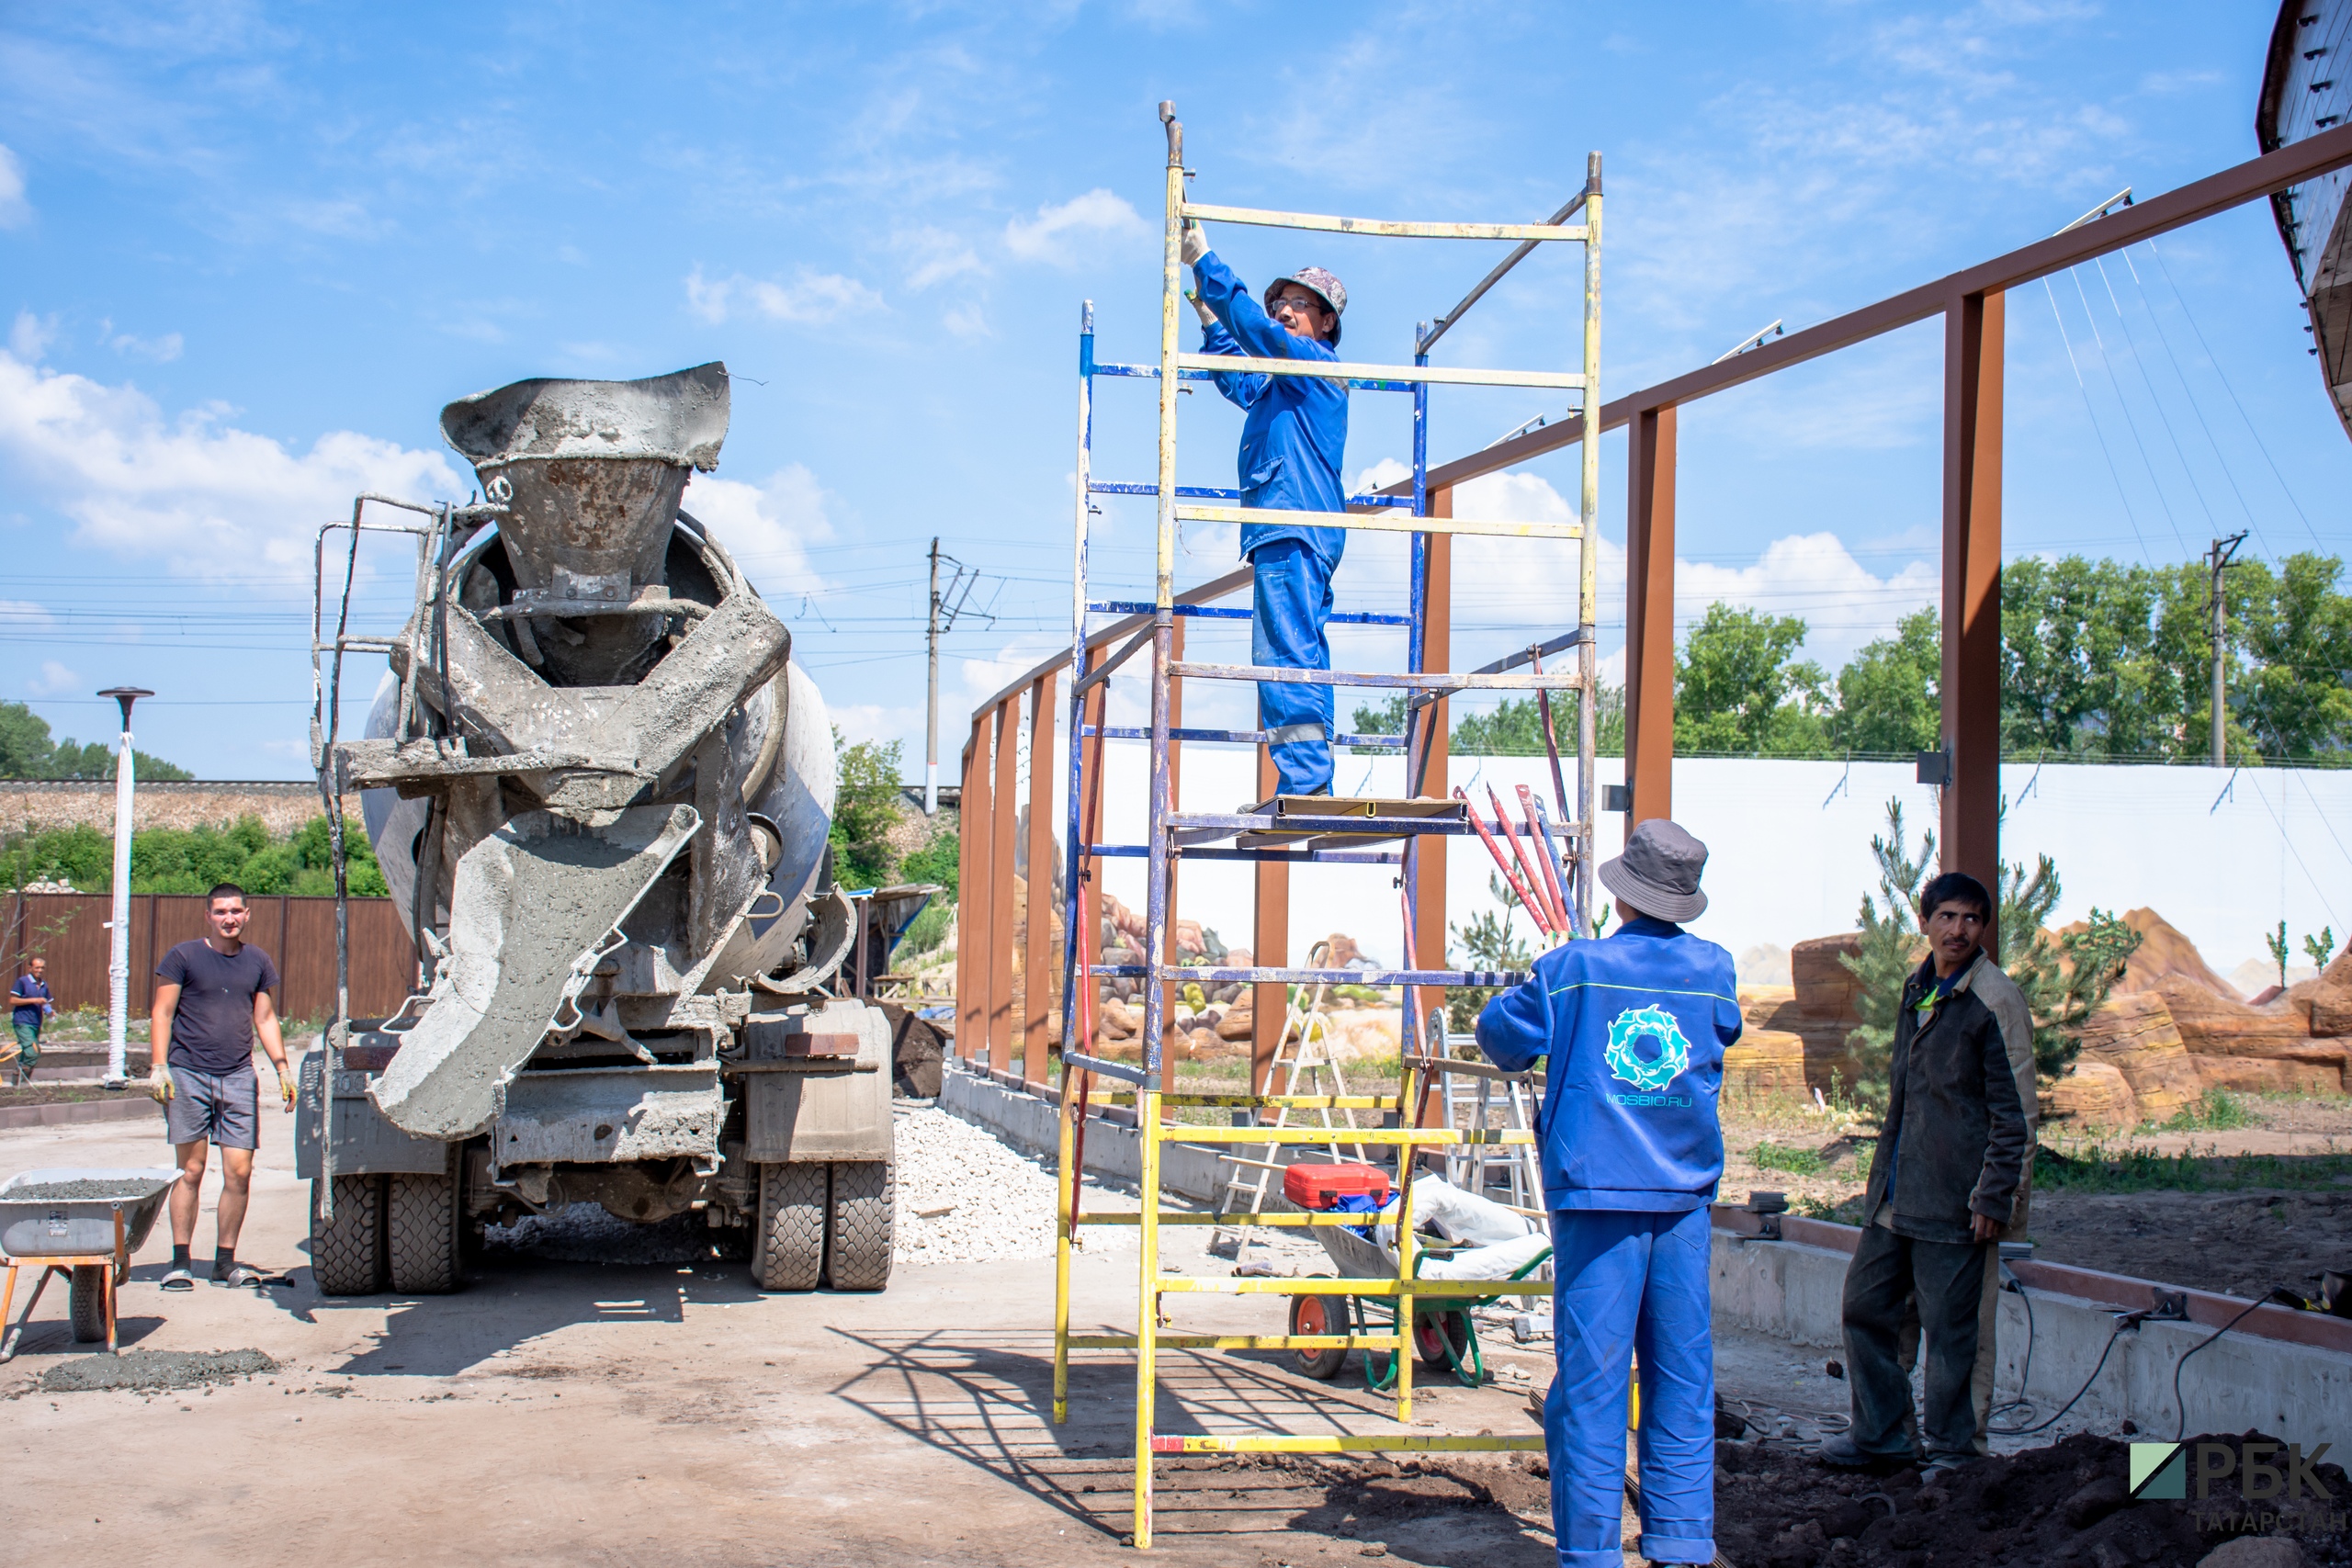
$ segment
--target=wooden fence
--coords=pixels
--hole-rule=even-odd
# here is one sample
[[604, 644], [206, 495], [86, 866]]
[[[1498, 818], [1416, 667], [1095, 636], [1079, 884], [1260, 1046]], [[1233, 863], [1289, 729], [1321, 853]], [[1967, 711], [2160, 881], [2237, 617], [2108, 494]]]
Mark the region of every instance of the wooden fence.
[[[8, 894], [0, 897], [0, 931], [10, 979], [36, 954], [48, 960], [47, 979], [61, 1009], [108, 1006], [111, 899], [107, 894]], [[333, 1013], [335, 993], [334, 901], [331, 897], [250, 897], [251, 918], [243, 934], [271, 956], [282, 978], [274, 1000], [282, 1018], [322, 1019]], [[413, 943], [403, 917], [390, 898], [350, 899], [351, 1007], [355, 1017], [379, 1017], [392, 1012], [411, 992], [416, 970]], [[155, 964], [176, 943], [204, 936], [206, 899], [192, 896], [135, 895], [130, 899], [130, 1010], [135, 1018], [148, 1011]]]

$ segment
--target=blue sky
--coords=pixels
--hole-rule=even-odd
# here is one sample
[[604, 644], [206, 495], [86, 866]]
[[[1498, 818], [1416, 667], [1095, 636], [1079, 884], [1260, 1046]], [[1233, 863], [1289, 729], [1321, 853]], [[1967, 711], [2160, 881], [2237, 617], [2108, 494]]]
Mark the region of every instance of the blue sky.
[[[922, 554], [932, 536], [985, 576], [943, 675], [950, 758], [968, 704], [1067, 638], [1075, 321], [1095, 299], [1104, 357], [1152, 355], [1161, 152], [1155, 101], [1178, 101], [1199, 199], [1386, 217], [1535, 220], [1577, 186], [1588, 149], [1608, 158], [1604, 389], [1622, 392], [1705, 362], [1777, 317], [1794, 329], [2052, 231], [2127, 184], [2147, 196], [2249, 156], [2268, 5], [1270, 6], [1201, 4], [748, 7], [254, 6], [13, 7], [0, 28], [0, 696], [30, 700], [64, 734], [104, 734], [100, 685], [151, 685], [140, 744], [215, 778], [303, 773], [310, 537], [364, 488], [434, 500], [471, 483], [435, 423], [449, 398], [531, 375], [640, 377], [721, 357], [738, 376], [723, 463], [687, 503], [727, 533], [852, 734], [904, 738], [921, 772]], [[2352, 451], [2328, 406], [2267, 209], [2254, 206], [2011, 298], [2007, 501], [2009, 551], [2177, 560], [2244, 525], [2257, 554], [2351, 547]], [[1829, 668], [1936, 592], [1941, 337], [1934, 322], [1683, 412], [1682, 614], [1718, 597], [1804, 616]], [[1228, 231], [1212, 238], [1252, 281], [1315, 260], [1348, 281], [1351, 355], [1404, 359], [1414, 321], [1446, 308], [1491, 262], [1488, 248]], [[1573, 258], [1532, 261], [1447, 340], [1442, 363], [1566, 366], [1577, 353]], [[1565, 560], [1466, 556], [1457, 649], [1476, 653], [1564, 620]], [[1433, 456], [1480, 446], [1548, 405], [1541, 394], [1447, 389], [1431, 418]], [[1149, 395], [1136, 382], [1102, 391], [1099, 472], [1148, 478]], [[1237, 415], [1204, 396], [1185, 403], [1185, 478], [1228, 484]], [[1403, 400], [1358, 397], [1347, 465], [1357, 476], [1408, 455]], [[1498, 511], [1558, 508], [1576, 470], [1564, 454], [1464, 501]], [[1109, 509], [1104, 570], [1141, 585], [1148, 515]], [[1342, 576], [1350, 602], [1395, 604], [1394, 555], [1361, 548]], [[1623, 446], [1604, 441], [1604, 518], [1622, 538]], [[1188, 537], [1187, 576], [1224, 570], [1230, 536]], [[387, 615], [405, 580], [385, 557], [365, 606]], [[1615, 654], [1623, 599], [1604, 604], [1604, 649]]]

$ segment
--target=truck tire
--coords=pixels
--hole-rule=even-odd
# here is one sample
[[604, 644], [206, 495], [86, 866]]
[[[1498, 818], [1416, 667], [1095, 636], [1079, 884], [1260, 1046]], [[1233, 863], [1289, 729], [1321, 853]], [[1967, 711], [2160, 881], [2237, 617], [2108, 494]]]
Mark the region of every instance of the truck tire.
[[760, 1288], [772, 1291], [808, 1291], [818, 1286], [823, 1267], [830, 1168], [822, 1163], [772, 1163], [761, 1165], [758, 1221], [754, 1241], [753, 1275]]
[[103, 1341], [107, 1335], [105, 1308], [106, 1272], [108, 1265], [74, 1267], [70, 1285], [70, 1314], [74, 1337], [77, 1342], [87, 1343]]
[[828, 1227], [828, 1277], [833, 1290], [878, 1291], [887, 1287], [892, 1265], [894, 1218], [893, 1166], [888, 1161], [839, 1162], [831, 1167], [831, 1199]]
[[322, 1296], [367, 1295], [382, 1290], [384, 1270], [383, 1178], [372, 1175], [345, 1175], [333, 1177], [334, 1219], [322, 1222], [318, 1202], [319, 1181], [312, 1180], [311, 1257], [314, 1281]]
[[448, 1176], [400, 1173], [389, 1176], [386, 1209], [387, 1249], [391, 1289], [404, 1294], [447, 1293], [458, 1284], [458, 1250], [459, 1219], [456, 1179]]

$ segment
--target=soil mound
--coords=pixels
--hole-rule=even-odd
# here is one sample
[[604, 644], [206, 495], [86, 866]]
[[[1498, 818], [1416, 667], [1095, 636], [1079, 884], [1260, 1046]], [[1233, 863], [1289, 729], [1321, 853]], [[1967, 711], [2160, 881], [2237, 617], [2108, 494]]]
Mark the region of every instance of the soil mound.
[[[2224, 1542], [2245, 1536], [2276, 1535], [2294, 1538], [2313, 1568], [2352, 1564], [2352, 1530], [2344, 1502], [2352, 1493], [2339, 1466], [2322, 1463], [2313, 1471], [2333, 1498], [2246, 1500], [2233, 1462], [2231, 1476], [2211, 1482], [2202, 1499], [2193, 1479], [2181, 1501], [2136, 1500], [2130, 1495], [2129, 1444], [2085, 1433], [2052, 1445], [1984, 1460], [1943, 1477], [1926, 1479], [1916, 1470], [1879, 1478], [1831, 1472], [1814, 1458], [1755, 1443], [1718, 1443], [1717, 1538], [1719, 1551], [1741, 1568], [1804, 1568], [1832, 1562], [1843, 1568], [2015, 1563], [2192, 1568]], [[2222, 1444], [2236, 1454], [2242, 1444], [2273, 1440], [2251, 1433], [2192, 1437], [2187, 1445]], [[2284, 1469], [2283, 1444], [2270, 1458]]]

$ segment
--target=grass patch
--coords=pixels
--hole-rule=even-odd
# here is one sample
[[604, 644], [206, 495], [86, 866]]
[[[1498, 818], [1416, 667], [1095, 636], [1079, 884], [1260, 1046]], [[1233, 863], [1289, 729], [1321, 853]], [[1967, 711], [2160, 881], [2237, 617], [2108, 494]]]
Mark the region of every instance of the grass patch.
[[2143, 1145], [2111, 1149], [2093, 1142], [2071, 1156], [2041, 1145], [2035, 1151], [2033, 1180], [2038, 1190], [2100, 1193], [2161, 1190], [2205, 1191], [2263, 1188], [2312, 1190], [2352, 1182], [2352, 1154], [2222, 1156], [2211, 1146], [2202, 1156], [2192, 1150], [2168, 1156]]
[[2162, 1123], [2160, 1130], [2173, 1132], [2220, 1131], [2238, 1129], [2258, 1124], [2259, 1119], [2243, 1100], [2223, 1089], [2212, 1089], [2206, 1091], [2196, 1100]]
[[1792, 1146], [1764, 1141], [1758, 1144], [1751, 1152], [1750, 1159], [1760, 1169], [1779, 1170], [1800, 1176], [1813, 1176], [1822, 1174], [1826, 1166], [1817, 1149]]
[[1792, 1200], [1792, 1210], [1802, 1217], [1859, 1226], [1862, 1221], [1861, 1211], [1867, 1193], [1856, 1193], [1839, 1200], [1810, 1195], [1799, 1195]]

